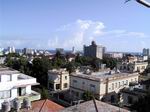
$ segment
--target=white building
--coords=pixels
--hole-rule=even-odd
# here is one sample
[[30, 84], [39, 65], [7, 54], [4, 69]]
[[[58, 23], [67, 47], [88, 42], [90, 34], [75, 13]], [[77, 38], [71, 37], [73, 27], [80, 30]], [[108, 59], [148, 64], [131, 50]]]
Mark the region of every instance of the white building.
[[132, 63], [124, 62], [123, 63], [119, 63], [117, 64], [117, 68], [121, 71], [127, 71], [136, 72], [136, 71], [141, 73], [147, 68], [148, 64], [148, 62], [136, 62]]
[[8, 52], [11, 53], [15, 53], [15, 47], [13, 45], [12, 47], [8, 47]]
[[103, 100], [114, 102], [115, 99], [116, 101], [116, 95], [120, 90], [121, 89], [125, 87], [128, 87], [130, 82], [138, 82], [139, 74], [137, 73], [122, 73], [111, 71], [105, 71], [101, 72], [97, 72], [89, 73], [91, 72], [86, 73], [82, 73], [80, 72], [76, 73], [72, 73], [70, 76], [70, 90], [71, 94], [72, 94], [78, 98], [82, 98], [83, 93], [86, 91], [92, 92], [97, 99], [102, 99], [103, 97]]
[[54, 69], [53, 70], [49, 70], [48, 73], [48, 86], [49, 90], [54, 91], [58, 91], [56, 92], [61, 91], [68, 90], [70, 85], [69, 86], [70, 81], [69, 83], [70, 79], [69, 74], [65, 69], [57, 69], [59, 70]]
[[123, 53], [117, 52], [108, 52], [110, 53], [105, 53], [106, 58], [107, 57], [116, 58], [122, 58], [123, 57]]
[[9, 102], [11, 107], [13, 107], [14, 99], [18, 98], [21, 103], [22, 103], [24, 98], [28, 98], [31, 101], [39, 100], [40, 98], [40, 94], [36, 92], [31, 90], [31, 86], [40, 84], [36, 82], [36, 78], [31, 77], [21, 73], [15, 70], [8, 68], [6, 68], [0, 67], [0, 109], [1, 109], [3, 102], [7, 101], [8, 102]]

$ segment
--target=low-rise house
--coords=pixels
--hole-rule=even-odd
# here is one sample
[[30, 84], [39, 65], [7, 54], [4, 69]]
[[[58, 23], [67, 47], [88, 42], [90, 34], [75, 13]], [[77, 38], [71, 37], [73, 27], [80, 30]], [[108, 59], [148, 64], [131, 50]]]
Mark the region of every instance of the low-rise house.
[[117, 68], [121, 71], [127, 71], [136, 72], [136, 71], [141, 73], [147, 68], [148, 64], [148, 62], [136, 62], [132, 63], [124, 62], [123, 63], [119, 63], [117, 64]]
[[121, 93], [121, 96], [123, 100], [122, 104], [128, 106], [130, 106], [136, 102], [141, 98], [147, 95], [148, 92], [145, 90], [139, 88], [129, 87], [131, 88], [126, 88], [122, 89], [120, 93]]
[[52, 69], [54, 70], [49, 70], [48, 73], [48, 89], [51, 91], [58, 91], [56, 92], [60, 91], [64, 91], [69, 89], [70, 84], [69, 80], [70, 82], [69, 72], [66, 71], [66, 69]]
[[60, 112], [129, 112], [129, 110], [123, 109], [109, 104], [96, 100], [95, 101], [91, 100], [92, 101], [83, 102], [85, 103], [78, 104], [74, 106], [69, 107], [59, 111]]
[[31, 91], [31, 86], [35, 85], [39, 85], [40, 84], [36, 82], [36, 78], [31, 77], [21, 73], [20, 72], [6, 67], [4, 68], [5, 67], [0, 67], [0, 110], [2, 109], [2, 105], [8, 104], [10, 104], [6, 106], [9, 108], [14, 108], [14, 103], [15, 99], [18, 99], [21, 104], [23, 103], [23, 99], [28, 98], [29, 101], [32, 101], [39, 100], [41, 96], [40, 95], [40, 94], [32, 90]]
[[104, 69], [102, 73], [102, 71], [97, 72], [93, 72], [81, 73], [82, 72], [74, 73], [70, 74], [70, 93], [77, 97], [78, 98], [82, 99], [82, 96], [85, 91], [88, 91], [94, 94], [95, 97], [100, 100], [103, 99], [105, 101], [116, 102], [117, 100], [117, 95], [121, 89], [125, 87], [129, 87], [130, 82], [138, 82], [139, 74], [137, 72], [133, 73], [126, 72], [122, 73], [121, 73], [118, 71], [104, 71]]

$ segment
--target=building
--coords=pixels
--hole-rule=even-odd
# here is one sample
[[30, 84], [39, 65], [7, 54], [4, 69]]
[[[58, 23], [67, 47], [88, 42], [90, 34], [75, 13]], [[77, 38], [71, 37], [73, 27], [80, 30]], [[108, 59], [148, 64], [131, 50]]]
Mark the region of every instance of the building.
[[117, 52], [110, 52], [108, 53], [109, 52], [105, 53], [105, 56], [107, 57], [114, 58], [118, 58], [116, 59], [121, 58], [123, 57], [123, 53]]
[[8, 49], [7, 49], [9, 53], [15, 53], [15, 47], [8, 47]]
[[[86, 102], [79, 104], [78, 104], [74, 106], [69, 107], [59, 111], [60, 112], [98, 112], [96, 111], [101, 112], [130, 112], [128, 110], [117, 107], [103, 102], [95, 100], [95, 102], [92, 100]], [[96, 108], [97, 106], [97, 110]]]
[[117, 64], [117, 68], [121, 71], [125, 71], [136, 72], [136, 71], [141, 73], [147, 68], [148, 64], [148, 62], [136, 62], [132, 63], [124, 62], [123, 63], [119, 63]]
[[33, 101], [41, 99], [40, 98], [40, 94], [32, 90], [31, 91], [31, 86], [40, 84], [36, 82], [36, 78], [31, 77], [21, 73], [15, 70], [5, 67], [0, 67], [0, 110], [1, 110], [3, 103], [4, 105], [7, 101], [7, 104], [10, 104], [6, 106], [13, 108], [14, 108], [14, 102], [16, 98], [18, 99], [20, 103], [23, 103], [23, 100], [26, 98], [28, 98], [29, 101]]
[[24, 48], [23, 50], [23, 54], [27, 55], [31, 54], [32, 56], [34, 53], [33, 49], [29, 48]]
[[84, 56], [90, 57], [94, 57], [97, 58], [102, 59], [105, 52], [105, 47], [98, 45], [96, 45], [95, 41], [92, 41], [92, 42], [90, 46], [85, 46], [84, 44]]
[[144, 48], [143, 51], [143, 56], [148, 56], [149, 58], [150, 54], [150, 49], [146, 48], [148, 49]]
[[130, 106], [136, 102], [141, 98], [146, 96], [148, 93], [148, 91], [138, 88], [130, 87], [129, 88], [125, 88], [121, 90], [121, 93], [120, 91], [123, 100], [122, 104], [126, 106]]
[[70, 82], [69, 72], [66, 71], [66, 69], [57, 69], [59, 70], [54, 69], [53, 70], [49, 70], [48, 73], [48, 89], [52, 91], [56, 91], [56, 92], [68, 90], [70, 85], [70, 84], [69, 80]]
[[92, 92], [97, 99], [112, 102], [116, 102], [117, 100], [117, 95], [122, 88], [127, 87], [129, 86], [130, 82], [138, 82], [139, 74], [137, 73], [129, 73], [127, 72], [121, 73], [118, 71], [113, 71], [107, 70], [106, 71], [102, 70], [104, 71], [95, 72], [91, 72], [83, 73], [79, 72], [70, 74], [70, 91], [71, 95], [75, 96], [80, 99], [82, 99], [82, 96], [85, 91], [87, 91]]
[[4, 64], [5, 63], [6, 57], [0, 57], [0, 64]]

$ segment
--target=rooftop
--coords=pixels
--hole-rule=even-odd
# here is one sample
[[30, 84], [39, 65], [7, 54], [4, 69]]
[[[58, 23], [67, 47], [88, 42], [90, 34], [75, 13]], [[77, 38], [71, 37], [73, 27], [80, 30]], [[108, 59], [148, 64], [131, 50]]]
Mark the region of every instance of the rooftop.
[[0, 65], [0, 75], [8, 75], [12, 74], [19, 73], [19, 71], [6, 67], [1, 67]]
[[120, 71], [117, 72], [113, 70], [108, 70], [110, 71], [106, 70], [108, 71], [93, 72], [84, 73], [82, 72], [72, 73], [71, 76], [79, 77], [84, 78], [85, 78], [93, 80], [102, 81], [107, 79], [110, 80], [121, 78], [130, 77], [131, 76], [135, 76], [140, 75], [136, 72], [133, 73], [129, 72], [118, 72]]
[[47, 100], [41, 100], [33, 102], [32, 103], [32, 111], [35, 112], [58, 112], [60, 110], [64, 109], [64, 107], [50, 100], [46, 99]]
[[[93, 102], [93, 100], [89, 101], [88, 101], [80, 104], [76, 106], [72, 106], [59, 111], [60, 112], [96, 112], [95, 106]], [[119, 112], [119, 107], [114, 106], [103, 102], [99, 101], [96, 100], [96, 105], [98, 109], [98, 112]], [[130, 111], [121, 108], [120, 111], [121, 112], [128, 112]]]
[[48, 73], [58, 74], [57, 75], [59, 74], [68, 73], [66, 70], [67, 69], [55, 69], [51, 70], [48, 70]]

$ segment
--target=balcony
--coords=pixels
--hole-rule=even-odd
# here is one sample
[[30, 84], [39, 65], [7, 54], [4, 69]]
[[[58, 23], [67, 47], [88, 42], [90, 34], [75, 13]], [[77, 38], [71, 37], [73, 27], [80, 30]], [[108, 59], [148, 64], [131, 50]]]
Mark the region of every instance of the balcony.
[[22, 96], [20, 96], [17, 98], [21, 101], [19, 102], [23, 102], [24, 97], [25, 98], [29, 98], [30, 102], [31, 101], [39, 100], [41, 97], [42, 96], [38, 93], [34, 91], [32, 91], [31, 94]]

